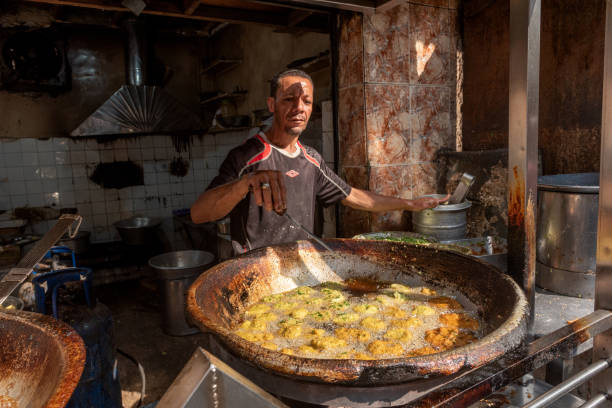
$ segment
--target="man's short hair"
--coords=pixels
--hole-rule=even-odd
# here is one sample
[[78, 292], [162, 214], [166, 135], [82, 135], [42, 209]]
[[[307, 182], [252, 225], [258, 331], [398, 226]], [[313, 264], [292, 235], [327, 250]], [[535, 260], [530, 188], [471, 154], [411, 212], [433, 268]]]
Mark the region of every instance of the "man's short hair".
[[301, 70], [295, 69], [289, 69], [276, 74], [270, 82], [270, 96], [274, 98], [278, 89], [280, 84], [280, 80], [285, 77], [293, 76], [308, 79], [310, 83], [314, 85], [312, 78], [305, 72]]

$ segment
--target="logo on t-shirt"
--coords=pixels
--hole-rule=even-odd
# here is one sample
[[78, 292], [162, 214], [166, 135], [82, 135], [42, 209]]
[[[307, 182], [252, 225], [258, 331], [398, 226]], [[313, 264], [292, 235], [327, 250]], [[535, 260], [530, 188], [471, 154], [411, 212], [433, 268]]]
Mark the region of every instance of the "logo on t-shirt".
[[298, 172], [294, 170], [289, 170], [289, 171], [285, 173], [288, 176], [292, 178], [293, 178], [299, 175], [299, 172]]

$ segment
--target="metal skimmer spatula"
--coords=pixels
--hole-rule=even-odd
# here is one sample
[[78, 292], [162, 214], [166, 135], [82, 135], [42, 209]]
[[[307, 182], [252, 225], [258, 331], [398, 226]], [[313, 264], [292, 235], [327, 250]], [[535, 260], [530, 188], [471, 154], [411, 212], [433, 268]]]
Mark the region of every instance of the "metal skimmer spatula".
[[[74, 238], [80, 226], [82, 219], [81, 215], [71, 214], [64, 214], [59, 218], [57, 223], [52, 227], [18, 263], [15, 267], [10, 269], [8, 273], [0, 280], [0, 304], [2, 304], [11, 293], [28, 277], [32, 270], [54, 244], [68, 231], [70, 238]], [[76, 221], [74, 229], [71, 228]]]
[[449, 200], [444, 204], [457, 204], [462, 203], [465, 199], [470, 189], [474, 182], [475, 178], [471, 175], [467, 173], [464, 173], [458, 185]]
[[305, 227], [286, 212], [284, 214], [285, 218], [286, 217], [294, 224], [307, 234], [310, 238], [314, 240], [326, 249], [332, 253], [334, 252], [327, 244], [311, 232]]

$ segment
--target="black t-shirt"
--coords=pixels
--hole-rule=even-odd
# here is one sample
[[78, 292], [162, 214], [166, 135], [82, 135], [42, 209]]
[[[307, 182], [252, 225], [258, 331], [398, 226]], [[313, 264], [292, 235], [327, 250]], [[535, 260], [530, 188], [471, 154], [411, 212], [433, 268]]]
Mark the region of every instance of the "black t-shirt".
[[[206, 190], [211, 189], [238, 179], [246, 173], [259, 170], [276, 170], [283, 173], [287, 194], [287, 213], [313, 232], [316, 200], [325, 207], [342, 200], [350, 194], [351, 188], [325, 164], [320, 154], [313, 149], [298, 142], [298, 150], [292, 155], [276, 147], [267, 141], [265, 134], [261, 132], [230, 151], [220, 168], [219, 175], [214, 178]], [[239, 253], [261, 247], [304, 239], [308, 239], [307, 235], [286, 218], [257, 205], [251, 193], [247, 195], [231, 212], [231, 235], [235, 252]]]

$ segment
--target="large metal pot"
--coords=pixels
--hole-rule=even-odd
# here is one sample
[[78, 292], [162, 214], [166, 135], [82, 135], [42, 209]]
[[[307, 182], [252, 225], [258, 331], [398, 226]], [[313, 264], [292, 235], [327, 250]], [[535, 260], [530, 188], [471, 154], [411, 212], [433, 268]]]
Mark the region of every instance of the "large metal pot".
[[59, 240], [58, 245], [66, 246], [72, 250], [76, 254], [80, 254], [84, 253], [89, 249], [90, 243], [90, 231], [79, 230], [75, 236], [71, 238], [67, 235], [65, 235]]
[[[464, 238], [466, 234], [467, 218], [467, 211], [471, 206], [471, 202], [467, 201], [457, 204], [440, 205], [434, 208], [412, 213], [412, 221], [414, 230], [419, 233], [435, 237], [441, 242], [460, 239]], [[426, 195], [426, 197], [444, 198], [444, 195], [438, 194]]]
[[160, 224], [162, 220], [156, 218], [136, 216], [128, 219], [118, 221], [114, 225], [118, 231], [123, 241], [124, 242], [129, 245], [147, 245], [155, 242], [156, 236], [156, 229]]
[[7, 396], [17, 401], [18, 407], [41, 407], [58, 408], [66, 405], [79, 381], [85, 363], [86, 353], [82, 340], [71, 327], [49, 316], [21, 311], [19, 312], [0, 312], [0, 396]]
[[593, 298], [595, 277], [598, 207], [599, 173], [579, 173], [542, 176], [538, 178], [537, 262], [536, 285], [564, 295]]
[[[507, 352], [521, 343], [525, 334], [527, 304], [524, 294], [512, 279], [485, 263], [468, 256], [429, 248], [381, 241], [329, 240], [329, 244], [335, 251], [329, 253], [306, 241], [258, 249], [217, 265], [201, 275], [188, 290], [187, 308], [194, 321], [202, 330], [209, 331], [234, 354], [255, 366], [266, 371], [299, 380], [357, 385], [373, 385], [397, 383], [422, 378], [427, 375], [451, 374], [462, 368], [478, 366]], [[287, 355], [266, 349], [233, 334], [231, 329], [245, 308], [267, 295], [290, 290], [301, 285], [315, 285], [327, 281], [340, 281], [358, 277], [398, 282], [414, 285], [421, 283], [446, 288], [456, 294], [461, 301], [473, 304], [485, 322], [484, 337], [467, 346], [427, 356], [369, 361], [361, 360], [314, 359]]]
[[149, 260], [149, 265], [157, 271], [162, 297], [162, 319], [164, 332], [170, 335], [181, 336], [195, 333], [199, 331], [196, 327], [189, 325], [186, 320], [185, 311], [185, 300], [187, 289], [200, 274], [211, 266], [215, 260], [215, 256], [211, 252], [192, 250], [165, 253], [154, 257]]

